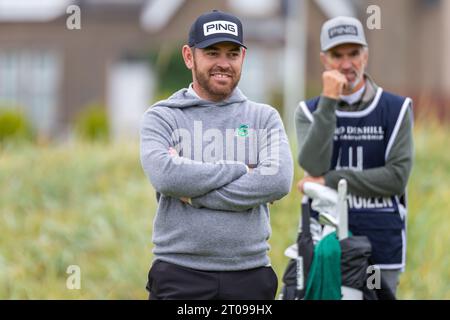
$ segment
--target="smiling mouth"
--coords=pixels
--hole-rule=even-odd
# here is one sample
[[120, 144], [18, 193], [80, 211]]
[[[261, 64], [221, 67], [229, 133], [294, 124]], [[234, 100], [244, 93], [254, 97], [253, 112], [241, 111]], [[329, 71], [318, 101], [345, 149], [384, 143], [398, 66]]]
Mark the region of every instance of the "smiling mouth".
[[231, 78], [231, 75], [222, 73], [211, 73], [211, 77], [218, 79], [224, 79]]

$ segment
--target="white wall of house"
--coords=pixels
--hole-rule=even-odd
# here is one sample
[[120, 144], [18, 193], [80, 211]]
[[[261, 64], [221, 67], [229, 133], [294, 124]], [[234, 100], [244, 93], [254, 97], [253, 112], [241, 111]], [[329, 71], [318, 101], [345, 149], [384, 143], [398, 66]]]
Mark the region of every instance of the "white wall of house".
[[442, 58], [442, 63], [443, 75], [441, 91], [449, 93], [450, 91], [450, 41], [449, 35], [450, 33], [450, 1], [441, 1], [442, 8], [441, 12], [442, 16], [443, 26], [444, 29], [442, 33], [443, 36], [441, 40], [443, 53], [442, 51], [440, 55]]
[[147, 108], [154, 95], [155, 82], [153, 73], [150, 67], [146, 62], [136, 61], [120, 61], [113, 65], [109, 71], [107, 93], [107, 101], [111, 127], [111, 132], [113, 140], [117, 140], [138, 141], [140, 120], [142, 115]]
[[250, 100], [263, 103], [269, 103], [272, 95], [281, 88], [283, 80], [282, 74], [283, 58], [283, 52], [282, 48], [276, 49], [269, 49], [255, 43], [250, 43], [245, 58], [239, 87]]
[[253, 45], [250, 51], [249, 49], [245, 58], [240, 81], [239, 87], [248, 98], [255, 101], [265, 101], [267, 97], [267, 86], [264, 79], [267, 68], [264, 64], [264, 50]]

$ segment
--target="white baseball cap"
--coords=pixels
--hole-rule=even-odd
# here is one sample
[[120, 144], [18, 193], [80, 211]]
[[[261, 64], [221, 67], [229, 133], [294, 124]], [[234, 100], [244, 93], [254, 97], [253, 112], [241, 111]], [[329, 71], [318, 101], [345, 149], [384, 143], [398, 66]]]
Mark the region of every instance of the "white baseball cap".
[[328, 50], [334, 47], [342, 44], [351, 43], [359, 44], [364, 46], [368, 46], [366, 40], [363, 27], [361, 23], [358, 19], [351, 17], [340, 16], [329, 20], [324, 23], [322, 27], [321, 34], [321, 49], [323, 52]]

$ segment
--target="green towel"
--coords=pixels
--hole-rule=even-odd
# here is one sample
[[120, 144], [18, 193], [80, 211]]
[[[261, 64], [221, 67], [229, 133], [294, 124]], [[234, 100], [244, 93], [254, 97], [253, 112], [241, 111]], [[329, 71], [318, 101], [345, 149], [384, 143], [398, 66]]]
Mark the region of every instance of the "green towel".
[[340, 300], [342, 296], [341, 293], [341, 247], [335, 231], [321, 240], [316, 246], [314, 251], [314, 255], [306, 286], [305, 300]]

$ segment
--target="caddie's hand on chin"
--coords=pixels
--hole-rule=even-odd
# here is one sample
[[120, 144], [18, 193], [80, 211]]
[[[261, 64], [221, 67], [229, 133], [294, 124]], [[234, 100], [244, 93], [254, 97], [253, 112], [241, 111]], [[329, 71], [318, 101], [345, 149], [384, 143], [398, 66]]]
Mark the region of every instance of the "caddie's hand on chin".
[[337, 70], [328, 70], [323, 72], [322, 76], [323, 86], [323, 90], [322, 95], [329, 98], [335, 99], [339, 99], [342, 93], [344, 88], [349, 84], [345, 76]]
[[325, 180], [323, 176], [317, 177], [307, 176], [300, 180], [297, 185], [297, 188], [299, 192], [304, 193], [304, 184], [307, 182], [317, 183], [318, 184], [325, 185]]

